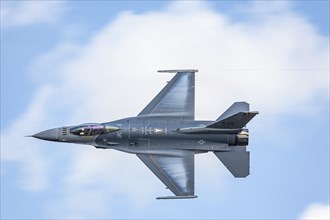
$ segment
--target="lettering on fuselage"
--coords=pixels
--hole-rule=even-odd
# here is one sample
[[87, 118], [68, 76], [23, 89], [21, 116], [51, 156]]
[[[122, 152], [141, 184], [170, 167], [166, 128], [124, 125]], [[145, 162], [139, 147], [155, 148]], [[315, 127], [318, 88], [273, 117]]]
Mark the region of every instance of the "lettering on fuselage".
[[118, 131], [117, 134], [116, 134], [118, 139], [122, 139], [122, 132], [120, 131]]

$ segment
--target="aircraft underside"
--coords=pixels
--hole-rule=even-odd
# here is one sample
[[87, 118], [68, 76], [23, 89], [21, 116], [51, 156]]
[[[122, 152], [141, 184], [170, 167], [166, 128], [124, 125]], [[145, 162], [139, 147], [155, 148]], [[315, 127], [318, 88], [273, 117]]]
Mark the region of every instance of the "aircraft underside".
[[157, 197], [161, 199], [179, 199], [196, 198], [194, 179], [195, 154], [212, 151], [226, 167], [234, 177], [245, 177], [249, 175], [250, 154], [247, 150], [249, 139], [249, 132], [245, 125], [259, 112], [249, 110], [249, 104], [245, 102], [236, 102], [232, 105], [218, 118], [214, 121], [195, 121], [195, 114], [195, 70], [188, 70], [167, 70], [159, 72], [173, 72], [177, 73], [158, 94], [137, 116], [106, 123], [88, 123], [75, 126], [66, 126], [43, 131], [31, 136], [39, 139], [59, 142], [92, 145], [99, 149], [111, 149], [134, 154], [156, 175], [175, 196]]

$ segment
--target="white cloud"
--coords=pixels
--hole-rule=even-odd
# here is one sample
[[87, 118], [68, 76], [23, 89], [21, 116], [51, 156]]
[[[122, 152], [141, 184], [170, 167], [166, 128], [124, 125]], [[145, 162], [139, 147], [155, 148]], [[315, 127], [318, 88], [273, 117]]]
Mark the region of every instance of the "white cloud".
[[330, 219], [330, 205], [328, 204], [316, 203], [312, 203], [314, 204], [311, 204], [304, 210], [299, 219], [302, 220], [326, 220]]
[[[22, 188], [26, 190], [44, 190], [48, 185], [48, 167], [49, 165], [45, 157], [42, 153], [41, 147], [30, 139], [24, 136], [31, 135], [31, 131], [40, 130], [45, 119], [45, 109], [47, 104], [48, 98], [53, 93], [53, 87], [44, 85], [39, 89], [35, 97], [27, 108], [25, 113], [21, 116], [7, 129], [1, 132], [1, 161], [17, 161], [21, 163], [22, 173], [24, 177], [17, 184]], [[5, 167], [1, 167], [1, 172], [5, 172]]]
[[[102, 122], [137, 115], [172, 75], [155, 75], [156, 69], [187, 68], [197, 68], [201, 70], [196, 77], [196, 100], [197, 118], [212, 119], [217, 118], [228, 105], [237, 100], [248, 100], [252, 105], [253, 110], [259, 110], [265, 115], [272, 115], [274, 120], [280, 113], [295, 112], [303, 115], [316, 97], [326, 101], [329, 80], [328, 71], [329, 62], [328, 39], [318, 35], [311, 25], [282, 5], [273, 11], [267, 7], [267, 17], [262, 9], [264, 3], [258, 6], [262, 13], [255, 15], [263, 18], [261, 22], [231, 22], [229, 16], [214, 11], [204, 2], [173, 2], [163, 11], [137, 14], [130, 12], [123, 12], [114, 20], [93, 36], [87, 44], [79, 48], [75, 45], [61, 44], [53, 50], [37, 59], [31, 72], [40, 72], [35, 78], [39, 78], [48, 69], [50, 74], [41, 79], [57, 90], [52, 92], [36, 91], [36, 97], [43, 96], [43, 101], [32, 102], [31, 107], [18, 121], [2, 134], [5, 139], [3, 160], [28, 161], [20, 153], [22, 142], [16, 142], [14, 137], [21, 121], [27, 121], [21, 133], [32, 129], [29, 125], [45, 129], [50, 123], [52, 127], [89, 121]], [[63, 189], [60, 205], [52, 212], [63, 213], [64, 217], [76, 216], [80, 218], [105, 209], [104, 203], [114, 203], [113, 198], [125, 196], [134, 204], [148, 204], [152, 196], [168, 192], [161, 189], [162, 185], [135, 156], [116, 152], [77, 148], [68, 162], [67, 169], [62, 174], [63, 181], [59, 183]], [[203, 179], [212, 179], [215, 173], [206, 171], [214, 168], [214, 164], [203, 157], [198, 160], [203, 164], [196, 164], [202, 172], [196, 188], [202, 188]], [[31, 157], [36, 158], [35, 163], [43, 164], [45, 159], [55, 156], [42, 154], [36, 149]], [[32, 176], [46, 176], [44, 170], [38, 172], [33, 165], [31, 169], [35, 171]], [[100, 206], [89, 206], [80, 201], [91, 200]], [[30, 114], [32, 108], [38, 109], [39, 114]], [[9, 153], [9, 144], [13, 151]], [[80, 215], [83, 208], [84, 216]], [[51, 118], [45, 118], [45, 113]], [[11, 145], [8, 140], [14, 140]], [[218, 168], [222, 169], [219, 161]]]
[[1, 2], [1, 27], [7, 27], [24, 26], [43, 23], [49, 23], [54, 22], [60, 19], [65, 9], [64, 5], [64, 1], [24, 1], [12, 2], [6, 1], [8, 2]]

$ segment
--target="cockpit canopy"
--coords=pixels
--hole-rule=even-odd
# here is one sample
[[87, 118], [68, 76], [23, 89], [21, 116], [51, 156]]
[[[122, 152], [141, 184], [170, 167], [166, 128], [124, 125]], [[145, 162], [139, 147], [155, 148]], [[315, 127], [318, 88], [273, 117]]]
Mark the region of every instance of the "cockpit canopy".
[[93, 123], [94, 124], [84, 124], [77, 126], [71, 128], [70, 131], [71, 134], [81, 136], [92, 136], [99, 135], [112, 132], [119, 130], [119, 128], [105, 125]]

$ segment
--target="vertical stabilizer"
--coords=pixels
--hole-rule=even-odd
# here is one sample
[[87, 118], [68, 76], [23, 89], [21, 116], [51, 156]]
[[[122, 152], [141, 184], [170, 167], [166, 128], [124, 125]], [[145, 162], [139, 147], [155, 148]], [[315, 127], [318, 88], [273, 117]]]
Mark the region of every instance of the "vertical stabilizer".
[[249, 104], [246, 102], [235, 102], [215, 121], [219, 121], [229, 117], [237, 113], [242, 112], [248, 112], [249, 110]]

